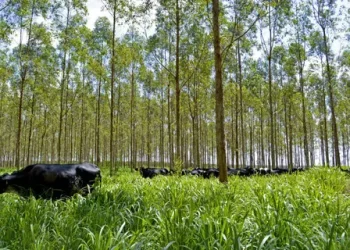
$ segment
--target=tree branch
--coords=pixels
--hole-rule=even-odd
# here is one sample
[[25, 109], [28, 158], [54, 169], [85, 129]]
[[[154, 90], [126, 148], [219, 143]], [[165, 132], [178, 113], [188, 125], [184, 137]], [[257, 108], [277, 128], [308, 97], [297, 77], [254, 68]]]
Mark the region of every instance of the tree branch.
[[227, 55], [229, 50], [233, 45], [234, 43], [246, 35], [252, 28], [255, 24], [262, 16], [261, 17], [259, 13], [257, 17], [254, 21], [248, 28], [248, 29], [239, 36], [235, 38], [234, 37], [234, 33], [231, 37], [231, 40], [229, 44], [224, 48], [222, 52], [223, 58], [223, 62], [225, 62], [225, 59]]
[[11, 2], [11, 0], [9, 0], [5, 5], [5, 6], [0, 9], [0, 12], [4, 11], [10, 4]]
[[150, 52], [154, 55], [153, 56], [161, 66], [163, 68], [171, 75], [175, 78], [175, 77], [174, 73], [161, 62], [158, 57], [154, 52]]

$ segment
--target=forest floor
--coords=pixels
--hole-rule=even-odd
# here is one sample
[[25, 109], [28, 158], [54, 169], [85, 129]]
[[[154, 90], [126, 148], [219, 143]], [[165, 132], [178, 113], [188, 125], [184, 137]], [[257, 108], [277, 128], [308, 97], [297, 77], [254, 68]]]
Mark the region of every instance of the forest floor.
[[[217, 179], [205, 179], [193, 176], [158, 176], [152, 179], [145, 179], [137, 172], [130, 173], [130, 169], [122, 169], [110, 178], [108, 169], [103, 169], [102, 185], [86, 197], [76, 195], [70, 199], [54, 201], [20, 197], [16, 194], [9, 193], [0, 195], [0, 249], [43, 249], [47, 250], [56, 249], [196, 249], [350, 249], [350, 176], [334, 168], [314, 168], [301, 173], [276, 176], [230, 177], [227, 185], [220, 184]], [[2, 172], [11, 170], [1, 168]]]

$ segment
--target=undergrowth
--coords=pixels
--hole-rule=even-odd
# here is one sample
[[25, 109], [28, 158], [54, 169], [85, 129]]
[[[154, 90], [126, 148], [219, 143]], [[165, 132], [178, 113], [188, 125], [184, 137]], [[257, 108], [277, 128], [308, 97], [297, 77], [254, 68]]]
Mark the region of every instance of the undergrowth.
[[350, 178], [338, 170], [327, 168], [315, 168], [302, 173], [277, 176], [257, 176], [246, 178], [230, 177], [227, 185], [220, 184], [216, 178], [209, 180], [191, 176], [158, 176], [153, 179], [143, 179], [139, 173], [124, 169], [119, 170], [115, 176], [109, 178], [107, 170], [103, 170], [102, 186], [86, 197], [76, 195], [70, 199], [54, 201], [20, 197], [15, 194], [0, 194], [0, 249], [102, 249], [273, 249], [350, 249], [350, 197], [349, 188]]

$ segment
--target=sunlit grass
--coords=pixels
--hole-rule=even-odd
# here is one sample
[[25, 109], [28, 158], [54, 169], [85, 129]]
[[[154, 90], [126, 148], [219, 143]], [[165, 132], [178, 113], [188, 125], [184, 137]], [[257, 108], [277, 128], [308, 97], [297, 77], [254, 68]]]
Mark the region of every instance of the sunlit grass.
[[132, 173], [128, 170], [122, 169], [112, 178], [108, 176], [109, 171], [103, 171], [103, 180], [101, 188], [97, 188], [95, 192], [86, 197], [78, 195], [65, 201], [37, 200], [33, 198], [25, 199], [15, 194], [0, 194], [0, 248], [5, 249], [160, 249], [332, 249], [350, 249], [350, 194], [349, 190], [350, 177], [335, 169], [317, 168], [303, 173], [277, 176], [257, 176], [246, 178], [230, 177], [228, 185], [220, 184], [216, 178], [208, 180], [191, 176], [160, 176], [153, 179], [143, 179], [138, 172]]

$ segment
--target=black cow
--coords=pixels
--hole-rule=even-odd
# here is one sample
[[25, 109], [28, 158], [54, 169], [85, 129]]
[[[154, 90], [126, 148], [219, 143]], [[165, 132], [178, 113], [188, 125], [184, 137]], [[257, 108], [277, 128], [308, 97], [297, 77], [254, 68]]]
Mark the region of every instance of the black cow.
[[195, 168], [190, 172], [191, 175], [200, 176], [204, 176], [205, 172], [206, 174], [206, 169], [202, 168], [197, 168], [199, 167]]
[[271, 174], [279, 175], [281, 174], [285, 174], [289, 173], [289, 170], [284, 168], [276, 168], [271, 170]]
[[219, 170], [215, 168], [209, 168], [208, 170], [207, 168], [203, 174], [203, 177], [205, 178], [209, 178], [208, 179], [213, 176], [216, 177], [220, 176], [219, 175]]
[[256, 173], [255, 169], [254, 169], [250, 167], [247, 167], [243, 168], [228, 168], [228, 176], [236, 175], [239, 176], [245, 176], [247, 177], [252, 175]]
[[143, 178], [152, 178], [156, 176], [157, 175], [169, 175], [170, 173], [170, 171], [168, 169], [164, 168], [145, 168], [141, 167], [140, 170], [140, 172]]
[[268, 168], [260, 168], [256, 171], [258, 171], [258, 174], [263, 175], [267, 175], [271, 174], [271, 170]]
[[101, 180], [100, 170], [96, 165], [89, 163], [84, 163], [80, 164], [38, 164], [30, 165], [18, 171], [0, 176], [0, 193], [2, 193], [13, 190], [23, 196], [28, 196], [32, 194], [36, 197], [50, 199], [50, 198], [55, 199], [69, 197], [76, 193], [80, 193], [84, 195], [88, 194], [94, 188], [90, 188], [95, 182], [97, 176]]

